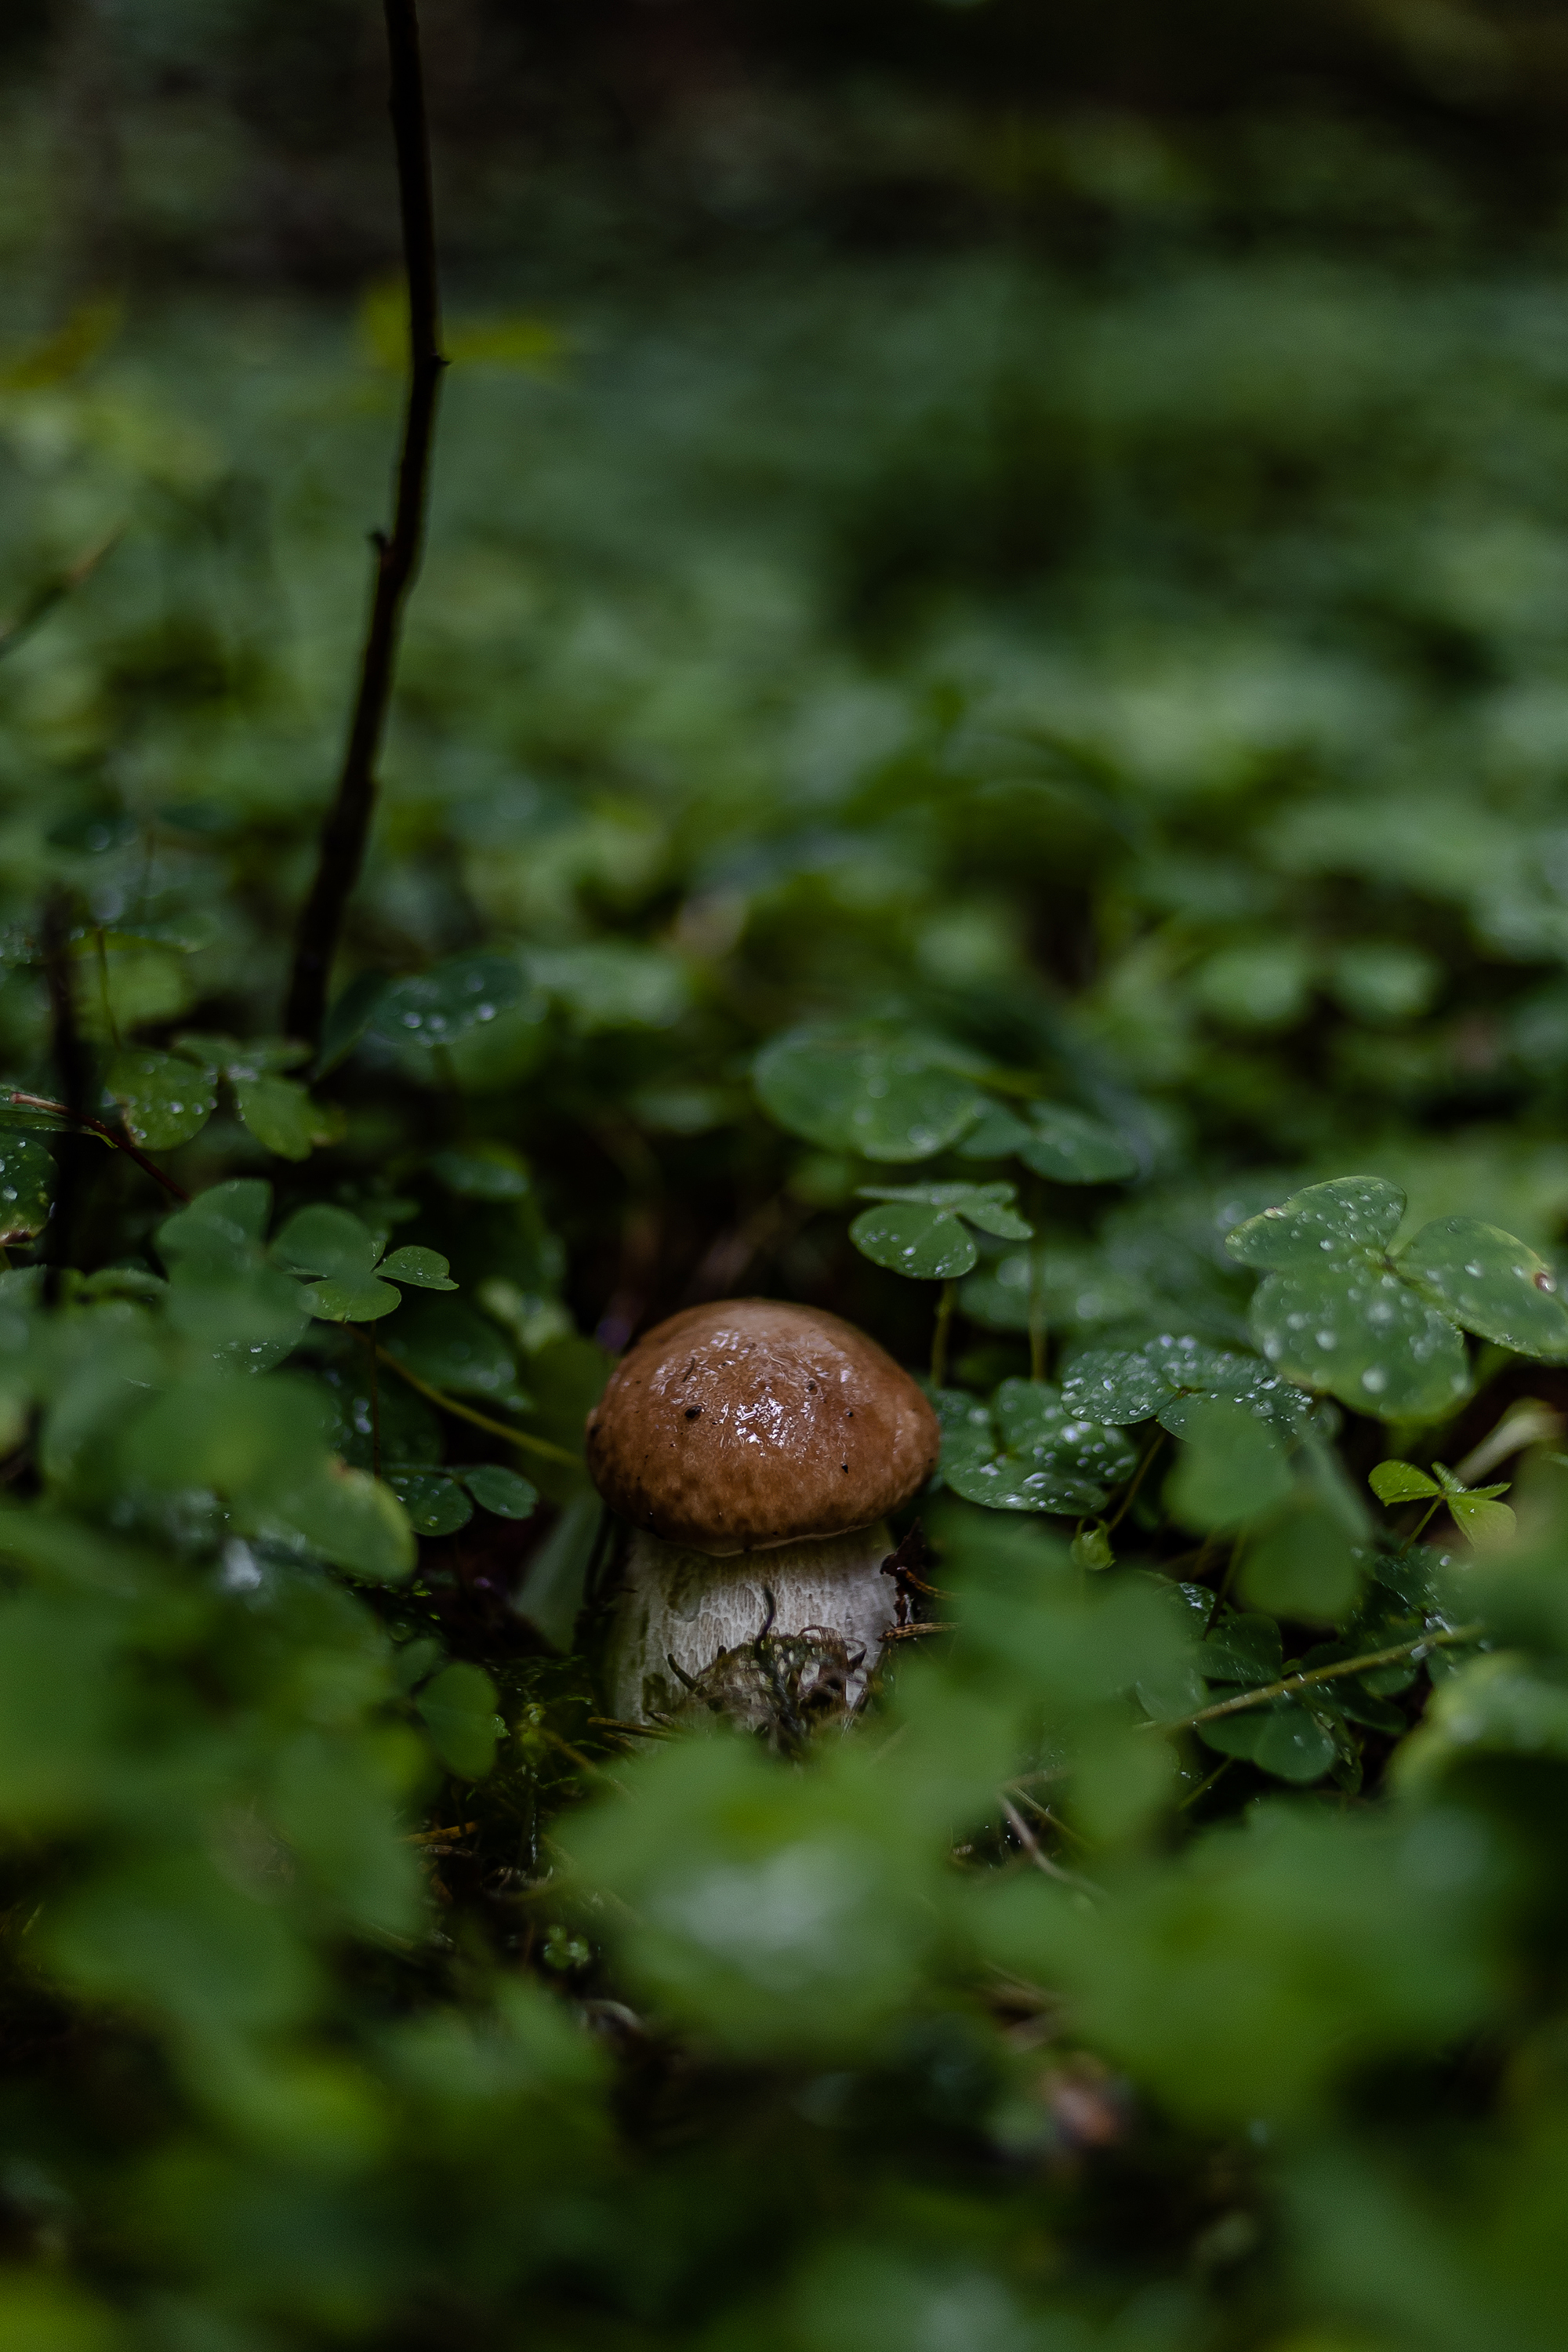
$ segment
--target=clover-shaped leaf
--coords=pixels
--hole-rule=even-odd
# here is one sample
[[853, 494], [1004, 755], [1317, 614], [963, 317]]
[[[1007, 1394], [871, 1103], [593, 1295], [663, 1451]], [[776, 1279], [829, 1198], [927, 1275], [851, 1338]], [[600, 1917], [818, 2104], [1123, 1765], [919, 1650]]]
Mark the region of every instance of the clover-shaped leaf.
[[1137, 1461], [1134, 1451], [1121, 1433], [1072, 1412], [1055, 1385], [1014, 1379], [1003, 1382], [987, 1405], [974, 1402], [955, 1407], [949, 1397], [940, 1470], [945, 1484], [965, 1499], [998, 1509], [1080, 1515], [1100, 1509], [1110, 1488], [1130, 1475]]
[[926, 1159], [951, 1144], [982, 1114], [986, 1103], [966, 1069], [970, 1058], [945, 1042], [913, 1034], [826, 1025], [796, 1029], [773, 1041], [756, 1056], [755, 1088], [765, 1110], [784, 1129], [830, 1150], [850, 1151], [874, 1161], [904, 1161]]
[[493, 1021], [520, 1003], [525, 991], [524, 974], [515, 960], [490, 952], [478, 952], [449, 959], [425, 973], [393, 981], [374, 1000], [365, 1022], [371, 1034], [386, 1044], [436, 1048], [446, 1045]]
[[996, 1106], [989, 1109], [957, 1146], [959, 1156], [967, 1159], [1017, 1158], [1037, 1174], [1058, 1182], [1075, 1184], [1121, 1181], [1137, 1173], [1138, 1159], [1116, 1130], [1102, 1121], [1066, 1105], [1038, 1100], [1030, 1102], [1022, 1115]]
[[1568, 1310], [1559, 1294], [1556, 1272], [1534, 1252], [1510, 1235], [1474, 1219], [1456, 1216], [1435, 1221], [1423, 1227], [1395, 1262], [1397, 1271], [1429, 1305], [1471, 1331], [1517, 1352], [1556, 1360], [1568, 1356]]
[[1241, 1264], [1275, 1272], [1321, 1266], [1324, 1260], [1385, 1252], [1397, 1228], [1405, 1206], [1404, 1192], [1387, 1181], [1373, 1176], [1353, 1176], [1310, 1186], [1237, 1225], [1226, 1238], [1227, 1255]]
[[1367, 1480], [1378, 1499], [1390, 1508], [1409, 1501], [1430, 1500], [1430, 1507], [1414, 1532], [1417, 1535], [1440, 1506], [1446, 1505], [1456, 1524], [1478, 1549], [1488, 1549], [1509, 1540], [1516, 1529], [1514, 1510], [1496, 1498], [1508, 1492], [1508, 1481], [1476, 1488], [1468, 1488], [1446, 1465], [1435, 1462], [1430, 1475], [1406, 1461], [1394, 1459], [1376, 1465]]
[[530, 1517], [539, 1503], [539, 1493], [531, 1482], [513, 1470], [500, 1465], [479, 1465], [458, 1473], [473, 1498], [484, 1509], [500, 1517], [521, 1519]]
[[1270, 1362], [1289, 1377], [1382, 1418], [1436, 1419], [1464, 1394], [1468, 1378], [1461, 1327], [1525, 1353], [1568, 1359], [1568, 1318], [1552, 1269], [1521, 1242], [1471, 1219], [1448, 1217], [1426, 1225], [1399, 1256], [1388, 1252], [1405, 1203], [1398, 1189], [1378, 1178], [1354, 1177], [1310, 1187], [1238, 1226], [1228, 1238], [1227, 1249], [1239, 1262], [1267, 1269], [1250, 1307], [1252, 1328]]
[[390, 1471], [385, 1480], [399, 1497], [417, 1535], [436, 1538], [458, 1531], [471, 1520], [474, 1504], [497, 1516], [518, 1519], [529, 1517], [539, 1503], [538, 1489], [518, 1474], [498, 1464], [443, 1468], [418, 1467]]
[[[185, 1033], [175, 1039], [174, 1055], [121, 1055], [110, 1067], [110, 1090], [124, 1104], [128, 1128], [133, 1119], [163, 1123], [165, 1145], [190, 1139], [210, 1112], [219, 1077], [229, 1086], [239, 1118], [266, 1149], [285, 1159], [302, 1160], [316, 1147], [341, 1139], [344, 1123], [339, 1110], [315, 1103], [302, 1085], [280, 1074], [308, 1058], [308, 1047], [282, 1039], [241, 1042], [220, 1034]], [[200, 1096], [207, 1097], [206, 1110], [195, 1116]], [[133, 1139], [152, 1141], [132, 1128]], [[176, 1064], [186, 1066], [181, 1077]]]
[[309, 1327], [309, 1309], [299, 1285], [268, 1260], [262, 1244], [271, 1206], [271, 1187], [260, 1179], [237, 1179], [212, 1187], [162, 1223], [155, 1237], [157, 1250], [171, 1277], [165, 1309], [168, 1324], [222, 1364], [258, 1372], [281, 1362]]
[[382, 1259], [378, 1240], [352, 1212], [328, 1204], [316, 1204], [298, 1211], [284, 1225], [272, 1246], [275, 1257], [293, 1272], [320, 1277], [307, 1286], [306, 1298], [311, 1314], [323, 1320], [367, 1322], [392, 1313], [402, 1301], [395, 1284], [450, 1292], [458, 1286], [448, 1278], [447, 1261], [436, 1252], [417, 1247], [402, 1247]]
[[861, 1213], [849, 1228], [854, 1245], [875, 1264], [916, 1279], [948, 1279], [968, 1273], [976, 1264], [979, 1250], [967, 1226], [1001, 1239], [1029, 1239], [1034, 1229], [1011, 1208], [1016, 1188], [1005, 1183], [980, 1186], [960, 1182], [927, 1186], [860, 1188], [860, 1195], [883, 1204]]
[[1077, 1358], [1063, 1384], [1068, 1405], [1113, 1425], [1125, 1426], [1152, 1419], [1174, 1435], [1187, 1435], [1190, 1420], [1189, 1401], [1215, 1397], [1241, 1404], [1286, 1436], [1300, 1435], [1310, 1423], [1313, 1409], [1310, 1399], [1258, 1358], [1210, 1347], [1194, 1338], [1163, 1336], [1135, 1349], [1094, 1349]]
[[141, 1049], [123, 1051], [112, 1059], [105, 1078], [106, 1091], [121, 1108], [127, 1133], [137, 1145], [149, 1150], [171, 1150], [193, 1139], [210, 1117], [216, 1104], [216, 1073], [184, 1055]]
[[398, 1497], [416, 1535], [436, 1538], [458, 1531], [472, 1517], [472, 1504], [457, 1479], [439, 1470], [387, 1471], [385, 1480]]

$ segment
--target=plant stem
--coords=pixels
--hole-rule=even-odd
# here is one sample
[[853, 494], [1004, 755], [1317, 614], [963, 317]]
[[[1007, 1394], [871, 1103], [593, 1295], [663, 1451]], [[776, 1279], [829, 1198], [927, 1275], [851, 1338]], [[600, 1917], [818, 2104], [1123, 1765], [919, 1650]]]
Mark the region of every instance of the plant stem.
[[367, 1352], [369, 1373], [369, 1391], [372, 1427], [373, 1475], [380, 1479], [382, 1443], [377, 1346], [370, 1328], [361, 1326], [358, 1335]]
[[321, 834], [316, 877], [299, 924], [284, 1024], [286, 1034], [314, 1045], [320, 1042], [330, 978], [344, 913], [361, 869], [374, 810], [376, 761], [390, 699], [403, 607], [417, 570], [422, 546], [436, 411], [442, 369], [433, 199], [416, 0], [384, 0], [391, 86], [390, 101], [398, 176], [405, 274], [409, 301], [410, 372], [392, 532], [376, 534], [374, 586], [358, 691], [335, 799]]
[[582, 1457], [563, 1447], [496, 1421], [458, 1402], [418, 1377], [385, 1349], [377, 1345], [374, 1350], [377, 1360], [392, 1370], [409, 1385], [439, 1408], [510, 1443], [521, 1449], [578, 1469], [584, 1467]]
[[1309, 1686], [1416, 1657], [1432, 1649], [1477, 1640], [1486, 1629], [1479, 1623], [1419, 1637], [1415, 1640], [1374, 1653], [1303, 1671], [1245, 1692], [1173, 1722], [1152, 1723], [1144, 1727], [1172, 1733], [1255, 1707]]
[[957, 1280], [950, 1278], [944, 1281], [937, 1309], [933, 1329], [931, 1361], [931, 1380], [933, 1387], [939, 1389], [945, 1385], [949, 1331], [957, 1295]]
[[84, 1111], [74, 1111], [68, 1105], [20, 1090], [5, 1090], [3, 1100], [44, 1112], [81, 1128], [129, 1157], [165, 1190], [183, 1203], [188, 1204], [192, 1196], [128, 1139], [119, 1134], [105, 1122]]
[[1114, 1515], [1106, 1524], [1106, 1534], [1111, 1533], [1125, 1515], [1135, 1498], [1145, 1475], [1164, 1441], [1165, 1433], [1161, 1429], [1155, 1434], [1138, 1466]]
[[123, 535], [123, 527], [118, 527], [63, 570], [51, 573], [29, 593], [13, 619], [0, 625], [0, 656], [16, 647], [63, 598], [85, 583]]
[[1047, 1334], [1039, 1235], [1040, 1213], [1043, 1188], [1037, 1183], [1032, 1189], [1030, 1222], [1037, 1229], [1029, 1245], [1027, 1323], [1031, 1382], [1039, 1383], [1045, 1381], [1047, 1360], [1046, 1350]]
[[[85, 1120], [89, 1085], [88, 1063], [77, 1024], [69, 951], [69, 907], [63, 892], [56, 889], [45, 903], [42, 928], [42, 950], [51, 1014], [53, 1057], [69, 1122], [78, 1126]], [[47, 1250], [46, 1297], [54, 1301], [64, 1268], [70, 1264], [79, 1171], [80, 1139], [72, 1135], [68, 1150], [60, 1155]]]

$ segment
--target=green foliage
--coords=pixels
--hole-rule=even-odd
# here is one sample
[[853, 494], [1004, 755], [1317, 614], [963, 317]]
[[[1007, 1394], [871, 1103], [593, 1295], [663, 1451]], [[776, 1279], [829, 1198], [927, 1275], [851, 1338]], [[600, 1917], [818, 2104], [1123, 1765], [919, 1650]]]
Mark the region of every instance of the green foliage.
[[1033, 1229], [1010, 1206], [1016, 1188], [1005, 1184], [984, 1185], [954, 1184], [905, 1187], [859, 1187], [859, 1193], [890, 1205], [860, 1213], [849, 1227], [849, 1236], [858, 1249], [875, 1264], [913, 1278], [943, 1279], [968, 1274], [977, 1262], [978, 1247], [966, 1227], [1003, 1239], [1029, 1239]]
[[[0, 2341], [26, 2352], [508, 2352], [526, 2339], [574, 2352], [1544, 2352], [1562, 2334], [1568, 1676], [1562, 1234], [1568, 1217], [1563, 363], [1555, 267], [1465, 248], [1457, 184], [1395, 138], [1201, 108], [1202, 133], [1108, 110], [890, 112], [858, 48], [839, 116], [748, 79], [739, 147], [702, 97], [706, 226], [616, 279], [601, 188], [458, 158], [454, 189], [527, 184], [528, 297], [506, 289], [500, 232], [457, 285], [427, 563], [410, 611], [374, 829], [318, 1053], [278, 1034], [288, 956], [359, 651], [364, 547], [395, 428], [400, 299], [245, 291], [266, 201], [242, 200], [192, 300], [64, 310], [21, 287], [0, 378]], [[942, 1283], [939, 1470], [893, 1530], [893, 1639], [845, 1723], [781, 1704], [773, 1738], [607, 1720], [598, 1656], [617, 1549], [583, 1469], [584, 1421], [626, 1339], [692, 1300], [752, 1290], [841, 1312], [918, 1367], [933, 1303], [904, 1278]], [[296, 85], [286, 47], [252, 87], [247, 12], [90, 11], [129, 95], [114, 166], [166, 285], [195, 203]], [[900, 209], [900, 239], [816, 236], [768, 179], [809, 152]], [[1500, 103], [1495, 28], [1396, 27], [1446, 110]], [[12, 125], [0, 245], [37, 216], [37, 126], [97, 108], [90, 57], [70, 98]], [[304, 47], [335, 58], [331, 137], [363, 79], [357, 18], [324, 8]], [[918, 11], [921, 42], [1011, 40], [1006, 10]], [[937, 173], [939, 250], [903, 191]], [[64, 970], [86, 1093], [58, 1026]]]
[[1458, 1402], [1468, 1384], [1461, 1329], [1475, 1330], [1502, 1346], [1549, 1359], [1568, 1352], [1568, 1312], [1556, 1296], [1557, 1277], [1544, 1260], [1514, 1238], [1470, 1218], [1450, 1217], [1424, 1226], [1397, 1257], [1388, 1252], [1406, 1203], [1400, 1189], [1378, 1179], [1351, 1178], [1314, 1186], [1235, 1228], [1226, 1245], [1241, 1264], [1268, 1269], [1251, 1304], [1252, 1328], [1268, 1360], [1289, 1376], [1389, 1420], [1436, 1420]]

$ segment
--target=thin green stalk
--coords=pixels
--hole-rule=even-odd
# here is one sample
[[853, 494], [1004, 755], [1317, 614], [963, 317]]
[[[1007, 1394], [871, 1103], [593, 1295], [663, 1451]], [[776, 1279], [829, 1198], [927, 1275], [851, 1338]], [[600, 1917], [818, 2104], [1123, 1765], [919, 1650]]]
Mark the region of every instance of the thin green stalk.
[[1307, 1687], [1418, 1656], [1432, 1649], [1477, 1640], [1486, 1629], [1479, 1623], [1431, 1634], [1375, 1653], [1297, 1673], [1217, 1703], [1175, 1721], [1147, 1724], [1144, 1727], [1173, 1733], [1258, 1706]]
[[1107, 1536], [1112, 1532], [1125, 1515], [1135, 1498], [1145, 1475], [1164, 1441], [1165, 1433], [1159, 1429], [1149, 1445], [1132, 1477], [1114, 1515], [1106, 1524]]
[[362, 1325], [359, 1328], [359, 1336], [367, 1354], [372, 1427], [373, 1475], [379, 1479], [381, 1474], [382, 1440], [378, 1367], [378, 1347], [369, 1328]]
[[1236, 1759], [1226, 1756], [1215, 1769], [1211, 1770], [1196, 1788], [1182, 1800], [1176, 1809], [1179, 1812], [1190, 1809], [1215, 1786], [1218, 1780], [1229, 1769]]
[[1029, 1222], [1035, 1226], [1035, 1234], [1029, 1245], [1028, 1274], [1028, 1336], [1031, 1382], [1041, 1383], [1047, 1376], [1047, 1329], [1039, 1233], [1043, 1188], [1037, 1183], [1031, 1188]]
[[414, 1389], [442, 1410], [510, 1443], [526, 1452], [579, 1469], [584, 1467], [583, 1458], [552, 1443], [504, 1424], [464, 1404], [420, 1379], [383, 1347], [375, 1347], [376, 1360], [386, 1365]]
[[933, 1328], [931, 1363], [931, 1380], [933, 1387], [939, 1389], [945, 1385], [949, 1334], [957, 1295], [957, 1281], [950, 1277], [943, 1283]]

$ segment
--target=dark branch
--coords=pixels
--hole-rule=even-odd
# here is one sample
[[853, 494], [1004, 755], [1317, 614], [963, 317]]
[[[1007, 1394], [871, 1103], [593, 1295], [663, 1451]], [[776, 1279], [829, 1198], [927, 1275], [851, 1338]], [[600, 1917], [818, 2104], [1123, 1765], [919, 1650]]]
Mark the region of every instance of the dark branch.
[[10, 1089], [4, 1094], [4, 1101], [56, 1117], [66, 1126], [75, 1126], [90, 1133], [132, 1160], [174, 1197], [188, 1205], [192, 1196], [132, 1142], [100, 1119], [86, 1112], [73, 1113], [68, 1104], [29, 1093]]
[[377, 534], [374, 593], [355, 705], [335, 798], [321, 835], [316, 876], [300, 922], [284, 1024], [287, 1034], [314, 1045], [320, 1042], [331, 973], [345, 909], [360, 873], [374, 809], [375, 770], [393, 682], [402, 609], [419, 564], [436, 411], [442, 368], [431, 173], [415, 0], [384, 0], [390, 68], [390, 100], [400, 194], [404, 252], [409, 300], [410, 375], [391, 537]]

